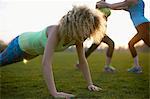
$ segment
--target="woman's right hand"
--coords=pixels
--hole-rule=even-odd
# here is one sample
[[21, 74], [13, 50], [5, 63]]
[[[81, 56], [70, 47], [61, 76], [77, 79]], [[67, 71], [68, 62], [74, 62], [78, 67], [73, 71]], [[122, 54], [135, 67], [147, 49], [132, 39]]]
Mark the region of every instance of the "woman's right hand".
[[56, 98], [63, 98], [68, 99], [76, 97], [75, 96], [75, 95], [62, 92], [55, 92], [57, 93], [53, 96]]
[[96, 86], [92, 84], [93, 85], [89, 85], [88, 88], [90, 91], [101, 91], [103, 89], [101, 88]]

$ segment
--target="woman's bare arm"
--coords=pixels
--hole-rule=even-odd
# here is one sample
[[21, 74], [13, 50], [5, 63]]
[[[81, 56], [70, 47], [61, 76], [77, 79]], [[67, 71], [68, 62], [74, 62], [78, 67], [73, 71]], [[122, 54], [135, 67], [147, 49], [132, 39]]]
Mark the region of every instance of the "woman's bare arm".
[[54, 78], [53, 78], [52, 63], [52, 58], [56, 44], [57, 44], [57, 40], [56, 33], [55, 34], [57, 27], [51, 27], [51, 30], [48, 30], [49, 34], [48, 32], [49, 36], [48, 34], [48, 39], [45, 49], [43, 57], [42, 66], [43, 64], [43, 69], [44, 77], [46, 81], [46, 83], [50, 92], [54, 97], [57, 92], [55, 85]]
[[49, 91], [50, 91], [51, 95], [57, 98], [64, 98], [68, 97], [66, 98], [74, 97], [74, 95], [61, 92], [57, 92], [56, 86], [55, 85], [53, 73], [52, 66], [52, 59], [54, 58], [52, 58], [54, 51], [55, 48], [58, 42], [57, 32], [58, 28], [58, 26], [52, 26], [51, 28], [50, 26], [50, 30], [48, 27], [48, 33], [49, 31], [48, 35], [48, 39], [46, 47], [44, 52], [42, 64], [43, 64], [43, 70], [44, 78], [48, 87]]
[[76, 48], [79, 60], [79, 65], [80, 63], [79, 67], [82, 72], [84, 77], [87, 82], [88, 86], [88, 89], [91, 91], [97, 91], [101, 90], [101, 88], [94, 86], [92, 81], [90, 71], [88, 65], [88, 63], [85, 56], [85, 52], [83, 47], [83, 43], [81, 42], [77, 42], [76, 44]]
[[84, 76], [88, 84], [89, 85], [93, 84], [91, 77], [90, 71], [88, 65], [87, 61], [85, 57], [85, 51], [84, 53], [83, 43], [78, 42], [77, 44], [76, 42], [76, 48], [79, 60], [80, 68], [83, 73]]

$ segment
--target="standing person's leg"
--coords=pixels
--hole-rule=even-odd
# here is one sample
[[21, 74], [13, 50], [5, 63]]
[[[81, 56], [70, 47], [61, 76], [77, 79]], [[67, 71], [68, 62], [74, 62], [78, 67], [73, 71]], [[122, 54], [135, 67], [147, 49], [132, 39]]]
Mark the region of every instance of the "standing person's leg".
[[[112, 39], [111, 39], [106, 35], [105, 35], [101, 42], [103, 42], [107, 44], [108, 46], [108, 48], [106, 52], [106, 61], [104, 70], [107, 72], [114, 72], [115, 70], [115, 68], [111, 66], [110, 65], [113, 53], [114, 49], [114, 43]], [[93, 51], [95, 51], [100, 44], [92, 44], [91, 46], [85, 53], [86, 58], [88, 58], [88, 56], [90, 56]], [[77, 68], [79, 64], [76, 64]]]
[[104, 70], [107, 72], [114, 72], [115, 70], [115, 68], [111, 66], [110, 66], [112, 58], [113, 53], [114, 51], [114, 47], [115, 45], [113, 40], [107, 36], [105, 36], [102, 41], [103, 42], [107, 44], [108, 46], [108, 48], [106, 52], [106, 61]]
[[141, 33], [142, 40], [143, 40], [146, 45], [150, 47], [150, 22], [145, 22], [147, 23], [144, 23], [138, 26], [137, 29], [139, 33]]
[[[109, 58], [111, 58], [113, 53], [114, 49], [114, 44], [113, 40], [112, 40], [106, 35], [105, 35], [101, 42], [102, 42], [106, 43], [109, 47], [106, 53], [106, 56], [109, 57], [108, 59], [107, 61], [109, 62], [106, 62], [106, 66], [108, 64], [109, 66], [110, 62], [111, 59], [110, 60]], [[88, 55], [89, 57], [91, 53], [97, 49], [97, 47], [101, 44], [92, 44], [91, 46], [85, 53], [86, 58], [88, 58]]]
[[141, 40], [143, 40], [145, 44], [148, 44], [146, 45], [150, 46], [150, 38], [149, 40], [150, 34], [150, 23], [148, 22], [146, 23], [140, 24], [140, 25], [136, 27], [138, 33], [130, 40], [128, 46], [129, 44], [129, 48], [133, 58], [134, 62], [134, 66], [132, 68], [128, 69], [129, 72], [140, 73], [142, 72], [141, 66], [139, 64], [138, 56], [135, 48], [134, 45]]
[[128, 69], [129, 72], [141, 73], [142, 71], [140, 65], [139, 66], [138, 56], [135, 48], [134, 45], [142, 39], [139, 33], [137, 33], [129, 42], [128, 44], [129, 48], [130, 51], [134, 61], [134, 64], [132, 68]]
[[90, 48], [85, 52], [85, 57], [88, 58], [88, 56], [92, 55], [90, 54], [93, 53], [93, 51], [95, 51], [100, 44], [92, 44]]
[[[138, 33], [129, 41], [128, 46], [130, 51], [133, 58], [137, 57], [137, 53], [135, 48], [134, 45], [141, 40], [142, 40], [142, 39], [139, 33]], [[135, 64], [135, 65], [139, 65], [137, 64], [139, 63]]]

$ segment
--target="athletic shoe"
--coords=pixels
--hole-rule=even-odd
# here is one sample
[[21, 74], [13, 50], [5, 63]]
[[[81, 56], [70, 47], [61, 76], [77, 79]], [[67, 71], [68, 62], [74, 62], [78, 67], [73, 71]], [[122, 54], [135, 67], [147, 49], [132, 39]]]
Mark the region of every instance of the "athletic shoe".
[[110, 66], [105, 66], [104, 71], [107, 72], [111, 72], [111, 73], [116, 71], [116, 69], [114, 67]]
[[141, 66], [135, 67], [134, 65], [132, 68], [128, 69], [128, 72], [136, 73], [139, 74], [137, 73], [142, 73], [142, 69]]

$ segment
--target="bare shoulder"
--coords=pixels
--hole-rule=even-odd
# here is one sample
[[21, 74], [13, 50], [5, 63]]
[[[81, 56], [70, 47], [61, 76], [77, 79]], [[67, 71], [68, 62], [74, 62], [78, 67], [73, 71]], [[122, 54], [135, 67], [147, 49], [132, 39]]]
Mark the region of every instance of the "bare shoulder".
[[50, 25], [52, 26], [48, 26], [47, 29], [47, 37], [52, 34], [52, 33], [57, 32], [58, 28], [58, 25]]

